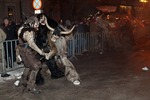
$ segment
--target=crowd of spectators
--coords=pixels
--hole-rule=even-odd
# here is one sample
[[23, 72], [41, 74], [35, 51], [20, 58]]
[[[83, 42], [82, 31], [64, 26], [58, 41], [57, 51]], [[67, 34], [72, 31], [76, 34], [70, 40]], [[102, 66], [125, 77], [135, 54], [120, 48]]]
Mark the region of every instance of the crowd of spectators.
[[[71, 23], [70, 26], [75, 24], [77, 26], [74, 31], [74, 34], [81, 34], [79, 33], [89, 34], [92, 36], [98, 37], [96, 39], [96, 46], [95, 48], [99, 50], [99, 51], [116, 49], [120, 48], [125, 49], [132, 49], [136, 44], [136, 42], [137, 38], [141, 37], [140, 35], [144, 34], [149, 34], [149, 32], [150, 30], [145, 29], [150, 27], [149, 26], [147, 22], [146, 24], [147, 21], [139, 18], [135, 18], [127, 16], [117, 17], [118, 16], [108, 15], [100, 15], [98, 16], [94, 16], [90, 18], [84, 19], [75, 20], [68, 23]], [[84, 41], [82, 43], [83, 45], [88, 42], [83, 38]]]
[[[94, 49], [101, 51], [108, 50], [116, 49], [120, 48], [127, 49], [132, 49], [136, 43], [136, 39], [138, 38], [139, 34], [145, 34], [141, 32], [149, 33], [149, 30], [147, 31], [148, 30], [142, 31], [146, 28], [150, 28], [147, 26], [150, 26], [147, 22], [148, 21], [137, 18], [131, 18], [128, 16], [121, 17], [117, 17], [112, 15], [107, 15], [103, 14], [105, 15], [93, 16], [92, 16], [86, 19], [87, 18], [80, 18], [75, 20], [69, 19], [68, 19], [63, 22], [64, 21], [59, 22], [68, 29], [70, 29], [73, 25], [77, 25], [76, 26], [73, 32], [73, 36], [75, 34], [88, 34], [91, 36], [92, 36], [96, 37], [95, 47]], [[14, 63], [16, 59], [15, 52], [15, 48], [14, 43], [8, 43], [3, 41], [6, 41], [13, 40], [17, 39], [17, 26], [15, 22], [11, 19], [6, 17], [7, 18], [4, 18], [3, 22], [0, 27], [0, 38], [1, 43], [3, 42], [5, 53], [6, 66], [8, 67], [12, 67], [13, 66], [12, 63]], [[87, 51], [86, 44], [88, 44], [88, 42], [84, 36], [80, 36], [76, 38], [74, 38], [75, 47], [80, 48], [82, 48], [83, 51]], [[76, 44], [80, 44], [81, 45], [76, 45]]]

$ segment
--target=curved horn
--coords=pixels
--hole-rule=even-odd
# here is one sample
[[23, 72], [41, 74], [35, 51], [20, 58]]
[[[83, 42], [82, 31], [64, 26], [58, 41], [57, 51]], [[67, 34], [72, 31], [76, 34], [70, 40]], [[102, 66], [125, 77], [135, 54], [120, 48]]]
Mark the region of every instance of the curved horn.
[[[65, 29], [65, 31], [61, 31], [60, 34], [68, 34], [72, 32], [75, 27], [75, 24], [70, 30], [66, 30], [64, 27], [63, 29]], [[48, 25], [47, 18], [45, 16], [45, 23], [48, 29], [52, 31], [53, 33], [55, 29], [53, 28]]]
[[48, 25], [47, 18], [45, 16], [45, 23], [48, 29], [52, 31], [54, 31], [54, 28], [53, 28]]
[[66, 31], [61, 31], [60, 34], [68, 34], [72, 32], [75, 27], [75, 24], [70, 30]]

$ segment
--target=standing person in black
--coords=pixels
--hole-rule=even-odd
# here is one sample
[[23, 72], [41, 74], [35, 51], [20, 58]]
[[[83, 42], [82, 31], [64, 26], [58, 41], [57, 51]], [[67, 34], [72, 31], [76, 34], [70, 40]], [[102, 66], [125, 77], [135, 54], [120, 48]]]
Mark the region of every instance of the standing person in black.
[[13, 63], [16, 61], [15, 46], [15, 41], [10, 41], [8, 40], [12, 40], [16, 39], [16, 27], [15, 23], [8, 18], [6, 18], [8, 17], [4, 18], [3, 23], [3, 28], [2, 28], [6, 34], [6, 41], [7, 41], [9, 42], [4, 42], [5, 57], [6, 61], [6, 66], [9, 67], [13, 67]]
[[[57, 71], [56, 69], [57, 65], [56, 67], [56, 60], [58, 64], [58, 59], [60, 64], [61, 63], [64, 67], [65, 76], [67, 77], [67, 80], [73, 82], [74, 85], [78, 85], [80, 84], [79, 77], [79, 76], [75, 69], [73, 65], [68, 59], [66, 54], [67, 46], [66, 40], [63, 36], [70, 34], [73, 30], [75, 26], [74, 26], [69, 30], [65, 28], [54, 20], [48, 17], [44, 14], [40, 14], [39, 16], [38, 14], [38, 18], [41, 25], [40, 28], [40, 33], [44, 33], [36, 40], [39, 40], [39, 45], [41, 42], [41, 44], [44, 43], [44, 45], [43, 51], [47, 53], [48, 52], [44, 50], [44, 49], [48, 50], [44, 47], [48, 47], [50, 46], [50, 49], [48, 48], [51, 52], [56, 52], [56, 54], [55, 56], [51, 57], [50, 55], [48, 58], [48, 56], [45, 58], [50, 60], [47, 60], [46, 64], [47, 64], [49, 68], [52, 73], [55, 72], [57, 75], [57, 73], [61, 73], [61, 71]], [[53, 44], [54, 43], [56, 47], [56, 49], [52, 46], [50, 45]], [[42, 40], [41, 38], [41, 41], [40, 39], [44, 34], [45, 36]], [[53, 69], [54, 67], [51, 66], [55, 66], [55, 69], [54, 71]], [[45, 39], [46, 36], [48, 39]], [[54, 57], [56, 58], [54, 59], [53, 57]], [[47, 41], [44, 40], [49, 40]], [[45, 43], [43, 42], [44, 41], [45, 41]], [[51, 54], [50, 52], [49, 54]]]
[[[46, 26], [40, 25], [39, 28], [39, 32], [36, 37], [37, 42], [36, 40], [37, 47], [38, 46], [41, 50], [42, 48], [44, 52], [48, 53], [51, 48], [48, 43], [48, 38], [47, 34], [49, 31], [49, 30]], [[42, 62], [46, 64], [48, 67], [51, 73], [51, 78], [53, 79], [57, 79], [63, 77], [64, 77], [64, 72], [59, 69], [54, 58], [55, 57], [50, 58], [49, 60], [44, 59], [46, 58], [42, 59]], [[37, 77], [37, 83], [40, 83], [38, 81], [40, 81], [40, 76], [38, 73]]]

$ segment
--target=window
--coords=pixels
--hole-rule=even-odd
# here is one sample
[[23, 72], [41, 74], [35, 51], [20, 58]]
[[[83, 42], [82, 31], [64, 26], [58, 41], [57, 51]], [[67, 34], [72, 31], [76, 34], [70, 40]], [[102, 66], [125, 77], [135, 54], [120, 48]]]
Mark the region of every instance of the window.
[[8, 17], [12, 19], [14, 19], [15, 15], [15, 6], [8, 6], [7, 10], [8, 8]]

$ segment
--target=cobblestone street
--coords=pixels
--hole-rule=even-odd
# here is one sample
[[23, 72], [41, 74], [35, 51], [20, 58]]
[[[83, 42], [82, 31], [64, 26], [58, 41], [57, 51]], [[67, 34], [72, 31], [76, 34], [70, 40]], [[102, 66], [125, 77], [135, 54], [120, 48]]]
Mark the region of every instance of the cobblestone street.
[[78, 60], [71, 61], [74, 63], [74, 64], [81, 78], [81, 84], [80, 86], [76, 86], [69, 82], [64, 78], [56, 79], [51, 79], [49, 75], [48, 77], [47, 75], [45, 84], [41, 86], [42, 92], [39, 94], [26, 93], [22, 93], [22, 87], [15, 87], [14, 85], [15, 79], [0, 83], [0, 96], [1, 100], [149, 100], [150, 96], [150, 74], [149, 70], [145, 71], [141, 69], [146, 66], [150, 66], [149, 61], [150, 57], [146, 57], [146, 55], [150, 55], [150, 51], [148, 50], [121, 51], [123, 50], [120, 51], [112, 51], [107, 52], [107, 51], [102, 54], [96, 53], [88, 53], [83, 55], [77, 56]]

